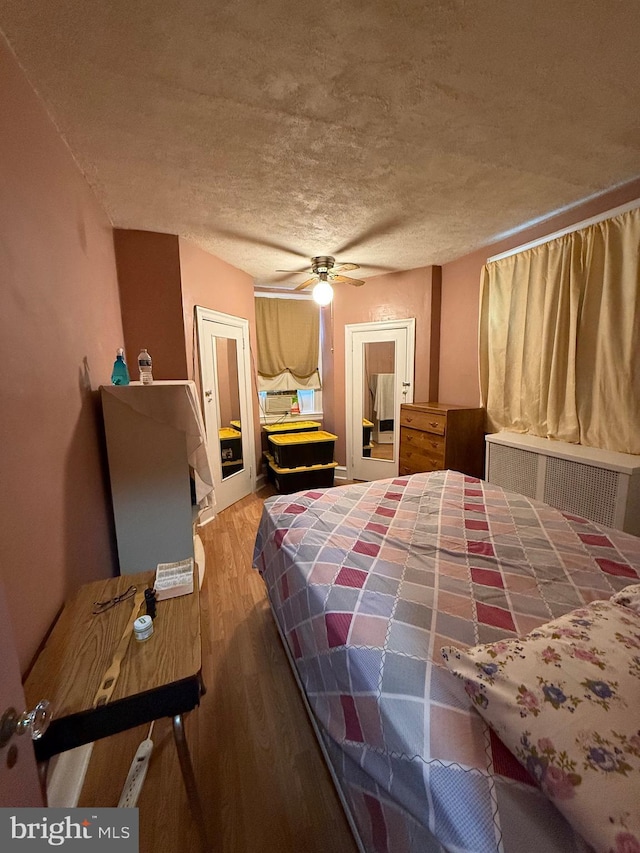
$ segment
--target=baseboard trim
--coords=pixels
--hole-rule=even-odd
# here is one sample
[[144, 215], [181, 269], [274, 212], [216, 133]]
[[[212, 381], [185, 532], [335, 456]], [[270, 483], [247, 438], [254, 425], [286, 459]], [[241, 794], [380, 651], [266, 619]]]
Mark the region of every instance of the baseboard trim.
[[62, 753], [53, 759], [47, 784], [47, 803], [49, 807], [76, 808], [78, 803], [87, 771], [93, 748], [93, 742]]

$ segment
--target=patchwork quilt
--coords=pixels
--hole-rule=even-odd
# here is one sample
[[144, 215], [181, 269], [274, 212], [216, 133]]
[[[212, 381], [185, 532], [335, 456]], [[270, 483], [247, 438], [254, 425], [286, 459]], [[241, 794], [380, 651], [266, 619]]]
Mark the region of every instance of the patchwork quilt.
[[254, 564], [264, 578], [276, 620], [287, 645], [366, 850], [378, 853], [453, 851], [460, 853], [551, 851], [585, 851], [589, 849], [473, 709], [461, 683], [442, 665], [442, 646], [468, 646], [521, 635], [585, 603], [608, 597], [640, 578], [640, 539], [556, 510], [483, 481], [446, 471], [280, 496], [266, 501], [255, 545]]

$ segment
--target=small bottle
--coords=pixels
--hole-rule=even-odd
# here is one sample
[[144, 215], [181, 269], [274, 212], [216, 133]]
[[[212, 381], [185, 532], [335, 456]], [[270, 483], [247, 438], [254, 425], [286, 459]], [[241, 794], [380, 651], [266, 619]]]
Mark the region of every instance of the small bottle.
[[146, 615], [150, 616], [152, 620], [156, 618], [156, 594], [154, 589], [150, 588], [146, 588], [144, 592], [145, 601]]
[[138, 363], [140, 375], [140, 382], [144, 385], [150, 385], [153, 383], [152, 370], [152, 361], [151, 357], [146, 349], [142, 349], [138, 357]]
[[124, 350], [120, 347], [117, 351], [117, 355], [113, 367], [111, 379], [113, 385], [128, 385], [130, 381], [129, 371], [124, 358]]

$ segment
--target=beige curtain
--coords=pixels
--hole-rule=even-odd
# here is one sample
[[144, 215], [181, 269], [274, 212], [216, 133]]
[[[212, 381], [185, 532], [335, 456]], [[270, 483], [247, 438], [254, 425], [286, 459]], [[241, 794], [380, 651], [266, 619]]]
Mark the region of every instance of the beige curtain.
[[490, 432], [505, 429], [640, 455], [640, 208], [484, 266], [481, 283], [480, 374], [482, 395]]
[[295, 384], [291, 390], [297, 387], [312, 388], [320, 388], [318, 369], [319, 351], [319, 306], [311, 300], [299, 300], [268, 298], [256, 298], [256, 316], [258, 355], [258, 363], [257, 368], [259, 377], [270, 380], [290, 376]]

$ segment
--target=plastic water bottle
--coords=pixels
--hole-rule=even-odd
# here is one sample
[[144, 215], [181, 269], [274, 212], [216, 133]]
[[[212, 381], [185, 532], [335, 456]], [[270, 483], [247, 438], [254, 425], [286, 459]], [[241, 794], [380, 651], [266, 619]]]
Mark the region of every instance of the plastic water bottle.
[[140, 377], [140, 382], [144, 385], [149, 385], [153, 383], [152, 370], [152, 361], [151, 357], [146, 349], [142, 349], [138, 357], [138, 362]]
[[116, 359], [114, 363], [111, 378], [112, 385], [128, 385], [130, 381], [129, 371], [124, 358], [124, 350], [120, 347], [117, 351]]

